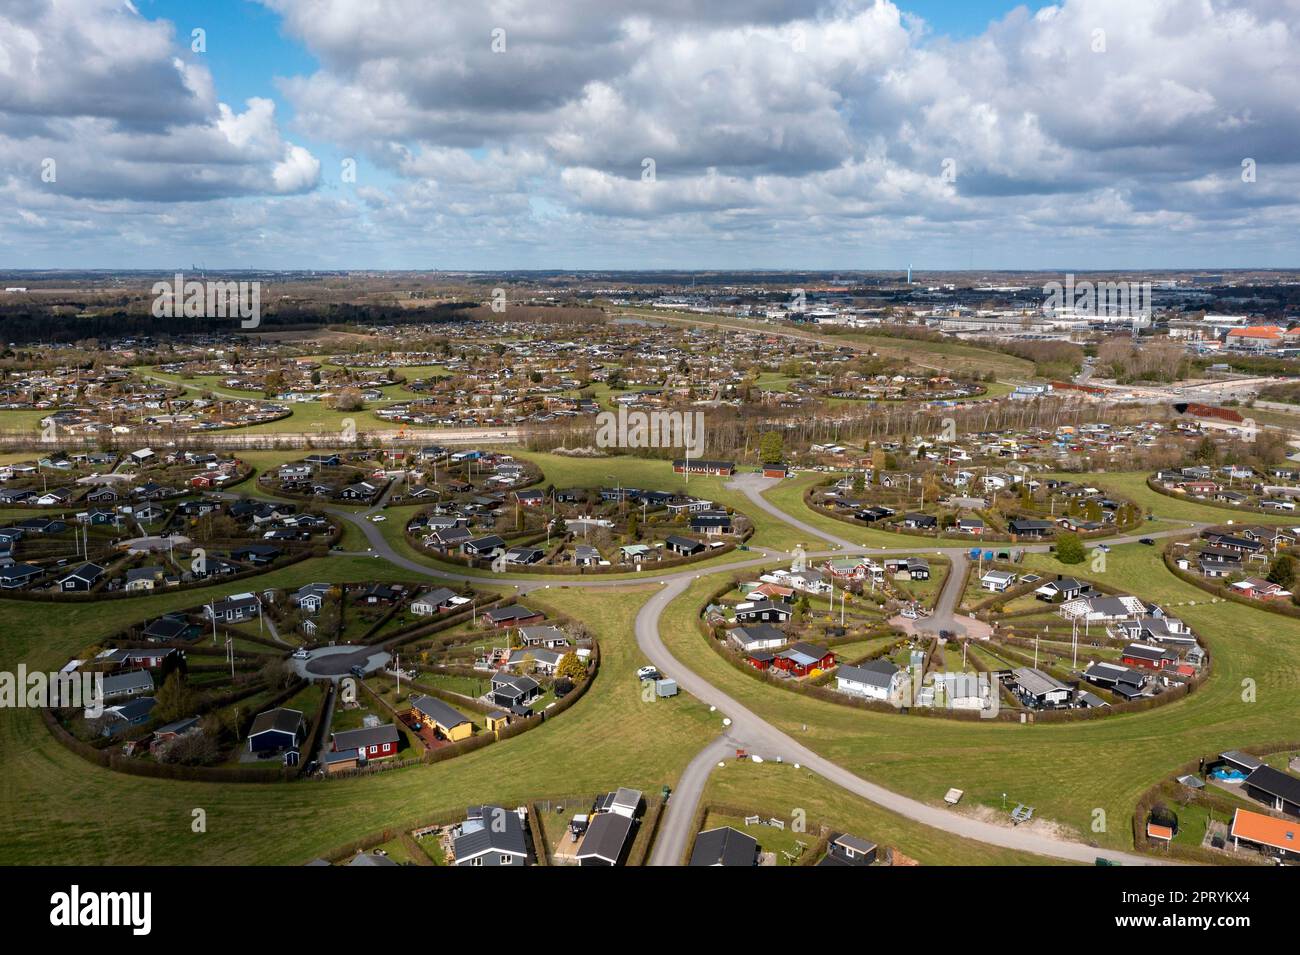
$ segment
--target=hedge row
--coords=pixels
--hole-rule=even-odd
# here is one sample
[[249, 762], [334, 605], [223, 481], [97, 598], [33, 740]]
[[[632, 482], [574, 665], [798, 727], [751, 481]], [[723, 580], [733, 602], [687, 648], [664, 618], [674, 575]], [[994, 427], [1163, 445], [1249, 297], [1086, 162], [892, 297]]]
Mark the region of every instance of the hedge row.
[[1184, 570], [1178, 567], [1172, 553], [1173, 546], [1178, 541], [1171, 539], [1164, 549], [1163, 558], [1166, 566], [1170, 572], [1180, 579], [1216, 597], [1242, 605], [1296, 619], [1300, 619], [1300, 607], [1286, 601], [1264, 600], [1257, 600], [1243, 596], [1225, 586], [1211, 583], [1208, 578]]
[[[324, 557], [328, 555], [328, 547], [316, 546], [310, 549], [284, 556], [266, 567], [247, 570], [232, 575], [206, 578], [165, 588], [166, 593], [189, 591], [261, 576], [280, 570], [307, 559]], [[130, 591], [75, 593], [11, 590], [5, 592], [5, 600], [22, 600], [53, 603], [91, 603], [106, 600], [145, 598], [158, 595], [159, 591]]]
[[1203, 501], [1190, 494], [1177, 492], [1165, 486], [1156, 479], [1154, 475], [1149, 475], [1146, 480], [1147, 488], [1172, 499], [1196, 503], [1205, 506], [1218, 508], [1227, 512], [1240, 513], [1253, 513], [1272, 517], [1287, 516], [1282, 512], [1253, 505], [1224, 505], [1213, 502]]

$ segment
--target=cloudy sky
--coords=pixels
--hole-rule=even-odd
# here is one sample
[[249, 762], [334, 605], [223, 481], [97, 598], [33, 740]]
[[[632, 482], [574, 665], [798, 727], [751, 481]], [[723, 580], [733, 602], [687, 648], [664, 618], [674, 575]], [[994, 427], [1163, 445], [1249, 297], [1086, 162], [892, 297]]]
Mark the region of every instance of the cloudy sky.
[[929, 0], [453, 0], [5, 0], [0, 6], [0, 268], [445, 268], [1080, 268], [1300, 266], [1300, 0], [1070, 0], [1051, 6]]

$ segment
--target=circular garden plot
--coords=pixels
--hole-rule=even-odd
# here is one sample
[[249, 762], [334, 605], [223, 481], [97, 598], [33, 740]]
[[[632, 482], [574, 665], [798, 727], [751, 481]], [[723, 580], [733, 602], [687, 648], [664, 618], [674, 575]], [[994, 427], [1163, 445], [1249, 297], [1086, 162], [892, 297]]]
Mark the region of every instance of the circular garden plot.
[[563, 711], [584, 693], [599, 663], [599, 649], [580, 621], [548, 619], [546, 612], [464, 589], [385, 581], [345, 585], [311, 583], [294, 590], [247, 591], [142, 621], [69, 661], [63, 688], [44, 712], [47, 725], [62, 744], [101, 765], [134, 774], [213, 781], [270, 781], [300, 777], [320, 779], [441, 760], [516, 735]]

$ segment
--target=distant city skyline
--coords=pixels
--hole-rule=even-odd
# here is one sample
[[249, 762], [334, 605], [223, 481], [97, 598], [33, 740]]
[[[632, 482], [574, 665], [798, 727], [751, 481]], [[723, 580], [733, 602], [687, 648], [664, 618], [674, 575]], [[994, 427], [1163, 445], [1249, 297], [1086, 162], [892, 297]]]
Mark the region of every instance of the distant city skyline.
[[1297, 45], [1300, 11], [1289, 1], [1069, 0], [1056, 6], [857, 0], [662, 0], [612, 8], [595, 0], [438, 4], [413, 0], [269, 0], [215, 4], [186, 0], [12, 0], [0, 10], [0, 269], [187, 269], [596, 270], [1047, 271], [1289, 268], [1300, 264], [1300, 155]]

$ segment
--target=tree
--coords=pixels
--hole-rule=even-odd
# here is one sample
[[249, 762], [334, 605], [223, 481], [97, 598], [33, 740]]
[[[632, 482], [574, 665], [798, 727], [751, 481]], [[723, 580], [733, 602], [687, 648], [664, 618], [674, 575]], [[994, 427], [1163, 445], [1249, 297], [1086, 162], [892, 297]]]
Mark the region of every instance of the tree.
[[638, 540], [640, 536], [639, 516], [637, 511], [634, 508], [629, 514], [627, 521], [627, 535], [633, 540]]
[[558, 663], [556, 671], [557, 677], [566, 678], [573, 683], [577, 684], [585, 679], [587, 675], [586, 665], [571, 651], [565, 654]]
[[780, 463], [784, 456], [784, 437], [779, 431], [767, 431], [762, 434], [759, 449], [760, 461], [764, 464]]
[[854, 474], [852, 487], [855, 494], [862, 494], [865, 490], [865, 476], [864, 472], [859, 471]]
[[1076, 533], [1065, 532], [1058, 536], [1056, 547], [1056, 556], [1061, 563], [1070, 564], [1080, 564], [1086, 559], [1086, 552], [1083, 542]]
[[1199, 443], [1194, 453], [1193, 457], [1198, 463], [1205, 464], [1212, 464], [1217, 461], [1219, 451], [1218, 446], [1211, 436], [1206, 435]]
[[1267, 577], [1269, 581], [1287, 589], [1295, 582], [1295, 561], [1290, 555], [1282, 554], [1276, 557], [1271, 564]]
[[157, 695], [154, 715], [166, 722], [172, 721], [189, 715], [192, 709], [193, 695], [186, 686], [182, 674], [176, 670], [167, 677]]

